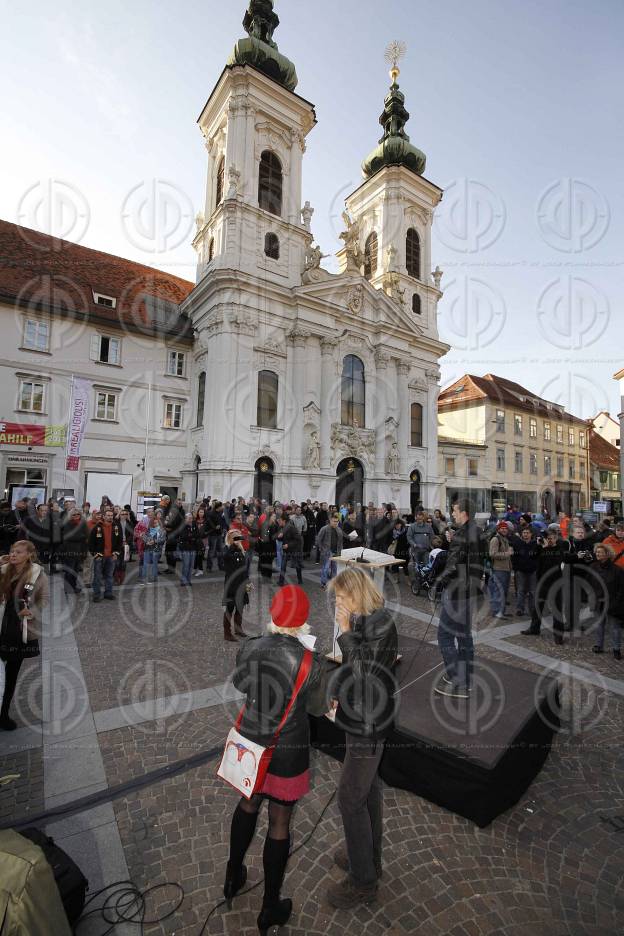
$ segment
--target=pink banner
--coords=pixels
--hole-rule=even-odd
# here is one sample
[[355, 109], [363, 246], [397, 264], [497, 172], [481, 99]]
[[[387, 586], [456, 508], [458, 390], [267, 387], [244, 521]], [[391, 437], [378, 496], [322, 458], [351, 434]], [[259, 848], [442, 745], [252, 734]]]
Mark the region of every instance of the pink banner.
[[68, 470], [77, 470], [79, 466], [79, 456], [89, 414], [89, 395], [91, 387], [91, 381], [81, 378], [74, 378], [68, 429], [68, 441], [66, 466]]

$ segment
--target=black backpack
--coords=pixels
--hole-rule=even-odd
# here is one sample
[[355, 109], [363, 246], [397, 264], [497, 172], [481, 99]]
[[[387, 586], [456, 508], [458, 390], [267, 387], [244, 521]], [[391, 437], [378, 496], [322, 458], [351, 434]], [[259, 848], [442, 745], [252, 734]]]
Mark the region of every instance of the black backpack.
[[53, 839], [36, 828], [32, 827], [19, 831], [21, 835], [41, 848], [48, 863], [52, 870], [69, 923], [73, 926], [79, 919], [84, 908], [88, 886], [88, 881], [70, 856], [54, 843]]

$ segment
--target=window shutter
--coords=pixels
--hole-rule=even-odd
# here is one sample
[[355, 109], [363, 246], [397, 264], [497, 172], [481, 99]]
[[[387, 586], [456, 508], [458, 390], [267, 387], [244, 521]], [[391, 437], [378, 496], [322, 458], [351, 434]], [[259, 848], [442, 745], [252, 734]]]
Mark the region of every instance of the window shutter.
[[98, 361], [100, 356], [100, 335], [94, 335], [91, 337], [90, 348], [90, 359], [94, 361]]

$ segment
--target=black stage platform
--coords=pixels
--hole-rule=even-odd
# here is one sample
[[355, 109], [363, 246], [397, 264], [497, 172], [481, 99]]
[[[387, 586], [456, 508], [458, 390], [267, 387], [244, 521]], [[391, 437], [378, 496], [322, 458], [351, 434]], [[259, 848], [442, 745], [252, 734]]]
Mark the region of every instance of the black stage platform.
[[[433, 692], [443, 670], [438, 648], [401, 636], [400, 649], [403, 657], [396, 670], [401, 689], [399, 714], [393, 732], [388, 738], [380, 770], [383, 780], [391, 786], [410, 791], [471, 820], [483, 828], [517, 802], [540, 771], [549, 753], [553, 734], [559, 729], [557, 680], [535, 675], [520, 668], [479, 659], [477, 650], [474, 667], [474, 686], [469, 700], [450, 699]], [[344, 755], [344, 733], [326, 718], [311, 718], [312, 742], [315, 747], [342, 760]]]

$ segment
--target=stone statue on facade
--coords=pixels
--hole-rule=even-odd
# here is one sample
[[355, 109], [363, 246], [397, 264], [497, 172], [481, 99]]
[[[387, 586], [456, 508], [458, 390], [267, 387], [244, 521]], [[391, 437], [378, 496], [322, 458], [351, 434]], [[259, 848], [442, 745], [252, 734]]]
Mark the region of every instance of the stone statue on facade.
[[312, 208], [310, 202], [306, 201], [301, 211], [302, 218], [304, 226], [307, 231], [311, 231], [311, 221], [314, 214], [314, 208]]
[[323, 254], [320, 247], [309, 245], [306, 249], [302, 279], [303, 286], [329, 279], [331, 278], [331, 274], [321, 268], [321, 260], [328, 256]]
[[339, 236], [345, 245], [346, 261], [347, 261], [346, 272], [361, 272], [361, 268], [364, 262], [364, 257], [359, 245], [360, 233], [360, 225], [358, 220], [353, 221], [346, 211], [341, 214], [347, 228]]
[[393, 441], [391, 444], [387, 459], [387, 471], [390, 476], [397, 476], [400, 472], [400, 456], [397, 442]]
[[231, 165], [228, 170], [228, 174], [229, 186], [226, 197], [229, 199], [236, 198], [241, 175], [240, 171], [238, 171], [234, 165]]
[[310, 432], [308, 447], [305, 462], [305, 468], [309, 470], [316, 470], [320, 469], [321, 446], [320, 445], [318, 433], [315, 429]]
[[432, 274], [433, 279], [435, 284], [435, 288], [440, 291], [440, 285], [443, 273], [438, 264]]
[[384, 279], [384, 285], [387, 295], [400, 306], [404, 308], [406, 304], [405, 297], [405, 289], [401, 287], [400, 275], [395, 272], [387, 273]]
[[203, 227], [205, 223], [205, 218], [203, 212], [199, 211], [195, 218], [196, 227], [196, 231], [199, 232]]
[[387, 268], [389, 273], [398, 273], [397, 257], [398, 253], [397, 249], [394, 245], [390, 245], [387, 250]]

